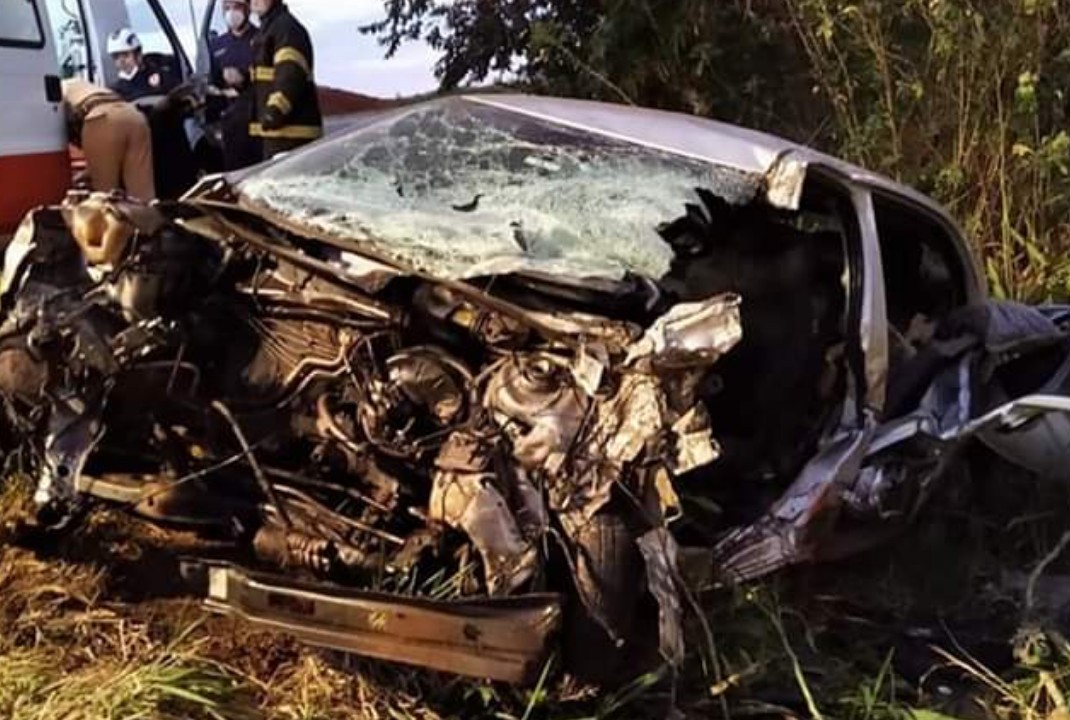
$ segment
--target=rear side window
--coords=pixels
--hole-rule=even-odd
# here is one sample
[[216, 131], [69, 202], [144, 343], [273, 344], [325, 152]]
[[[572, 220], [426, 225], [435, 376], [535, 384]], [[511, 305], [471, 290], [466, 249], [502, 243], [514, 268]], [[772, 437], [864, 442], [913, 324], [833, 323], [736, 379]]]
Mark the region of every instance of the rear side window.
[[39, 10], [36, 4], [36, 0], [0, 0], [0, 46], [6, 46], [40, 48], [44, 46], [44, 38]]

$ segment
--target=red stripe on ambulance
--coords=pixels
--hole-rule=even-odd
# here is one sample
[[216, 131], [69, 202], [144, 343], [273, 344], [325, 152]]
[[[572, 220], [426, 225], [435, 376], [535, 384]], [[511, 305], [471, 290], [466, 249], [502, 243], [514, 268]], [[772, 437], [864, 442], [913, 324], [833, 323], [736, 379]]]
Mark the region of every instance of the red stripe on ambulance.
[[27, 210], [40, 205], [56, 203], [63, 199], [71, 180], [71, 169], [69, 153], [65, 151], [11, 156], [0, 156], [0, 234], [10, 233], [18, 226]]

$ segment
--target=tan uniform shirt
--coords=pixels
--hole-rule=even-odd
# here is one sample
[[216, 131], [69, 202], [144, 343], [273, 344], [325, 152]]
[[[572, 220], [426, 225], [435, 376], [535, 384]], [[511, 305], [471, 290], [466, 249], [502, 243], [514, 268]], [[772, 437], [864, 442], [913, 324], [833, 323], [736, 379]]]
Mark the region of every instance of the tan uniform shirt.
[[[121, 98], [111, 90], [93, 84], [78, 78], [74, 78], [62, 81], [63, 99], [74, 111], [79, 112], [87, 103], [90, 99], [101, 102], [108, 100], [115, 102], [122, 102]], [[87, 116], [97, 114], [97, 110], [93, 109]]]
[[132, 196], [145, 201], [155, 199], [156, 195], [154, 180], [151, 136], [147, 120], [141, 112], [112, 91], [79, 79], [69, 79], [62, 83], [64, 100], [71, 120], [73, 141], [81, 146], [84, 153], [93, 190], [106, 192], [123, 189]]

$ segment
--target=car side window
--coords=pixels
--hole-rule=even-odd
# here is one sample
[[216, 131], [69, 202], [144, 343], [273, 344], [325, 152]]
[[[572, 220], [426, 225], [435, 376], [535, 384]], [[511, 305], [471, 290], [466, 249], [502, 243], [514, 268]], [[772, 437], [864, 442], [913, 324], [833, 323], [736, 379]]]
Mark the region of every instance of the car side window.
[[931, 324], [965, 302], [967, 295], [967, 271], [947, 228], [931, 216], [905, 202], [884, 195], [874, 195], [874, 206], [881, 251], [888, 316], [892, 327], [907, 334], [921, 322]]
[[179, 44], [180, 40], [158, 14], [160, 6], [147, 0], [124, 0], [126, 5], [132, 30], [139, 36], [145, 55], [155, 55], [172, 64], [176, 71], [184, 73], [184, 54]]
[[0, 0], [0, 46], [30, 47], [37, 48], [43, 47], [45, 37], [43, 32], [40, 12], [35, 0]]
[[82, 0], [45, 0], [61, 74], [65, 78], [81, 78], [90, 81], [92, 74], [88, 36], [86, 32], [87, 25]]

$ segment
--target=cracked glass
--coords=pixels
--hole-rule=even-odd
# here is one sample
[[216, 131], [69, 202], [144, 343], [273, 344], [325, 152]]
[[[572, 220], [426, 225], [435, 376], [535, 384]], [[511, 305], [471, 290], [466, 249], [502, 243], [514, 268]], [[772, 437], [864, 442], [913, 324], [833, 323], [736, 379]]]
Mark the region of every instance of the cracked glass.
[[363, 119], [343, 136], [302, 150], [246, 177], [238, 186], [244, 198], [315, 232], [345, 239], [401, 266], [451, 280], [527, 270], [579, 278], [620, 279], [630, 273], [658, 280], [669, 271], [673, 251], [658, 233], [658, 227], [682, 215], [687, 202], [696, 202], [695, 188], [706, 188], [732, 202], [745, 203], [757, 194], [760, 179], [743, 172], [461, 98], [451, 98]]

